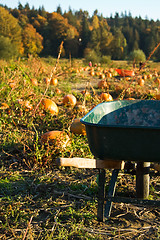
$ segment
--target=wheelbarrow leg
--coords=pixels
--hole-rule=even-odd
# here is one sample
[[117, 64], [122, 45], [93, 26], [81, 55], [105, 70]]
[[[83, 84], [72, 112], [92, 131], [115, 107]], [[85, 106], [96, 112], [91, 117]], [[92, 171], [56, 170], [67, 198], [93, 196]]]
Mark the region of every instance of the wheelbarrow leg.
[[137, 162], [136, 173], [136, 190], [137, 198], [146, 199], [148, 198], [149, 194], [149, 186], [150, 178], [149, 174], [150, 166], [150, 162]]
[[104, 206], [105, 190], [105, 173], [106, 173], [105, 169], [99, 169], [99, 174], [98, 189], [98, 202], [97, 215], [97, 219], [102, 222], [104, 221]]
[[[119, 169], [114, 169], [112, 173], [112, 176], [110, 181], [108, 193], [108, 197], [114, 197], [116, 186], [117, 179], [119, 171]], [[107, 220], [110, 216], [112, 207], [112, 201], [108, 200], [105, 205], [105, 213], [104, 215]]]

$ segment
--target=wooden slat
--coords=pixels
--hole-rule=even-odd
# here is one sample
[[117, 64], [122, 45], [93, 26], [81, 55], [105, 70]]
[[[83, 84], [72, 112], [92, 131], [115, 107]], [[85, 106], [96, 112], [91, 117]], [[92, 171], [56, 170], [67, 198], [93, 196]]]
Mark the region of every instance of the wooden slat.
[[70, 166], [78, 168], [91, 168], [106, 169], [124, 169], [124, 161], [108, 160], [88, 159], [90, 158], [80, 158], [74, 157], [76, 158], [58, 158], [56, 161], [57, 165], [60, 166]]

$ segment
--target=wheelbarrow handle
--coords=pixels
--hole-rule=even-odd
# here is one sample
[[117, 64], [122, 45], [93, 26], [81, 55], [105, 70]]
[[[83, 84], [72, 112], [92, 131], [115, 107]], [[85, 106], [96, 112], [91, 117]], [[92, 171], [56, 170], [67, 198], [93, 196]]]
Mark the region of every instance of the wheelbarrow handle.
[[56, 162], [58, 166], [70, 166], [78, 168], [93, 168], [104, 169], [102, 168], [111, 169], [123, 169], [124, 167], [124, 161], [108, 160], [110, 159], [106, 160], [93, 159], [85, 158], [79, 158], [76, 157], [72, 158], [60, 158], [56, 159]]

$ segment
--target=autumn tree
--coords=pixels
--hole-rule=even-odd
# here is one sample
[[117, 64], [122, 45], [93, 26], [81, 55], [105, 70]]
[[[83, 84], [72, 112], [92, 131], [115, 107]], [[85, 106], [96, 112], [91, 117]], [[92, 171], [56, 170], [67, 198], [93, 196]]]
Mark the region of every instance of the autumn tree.
[[44, 29], [47, 24], [47, 19], [44, 17], [38, 14], [37, 15], [37, 16], [33, 18], [32, 23], [32, 24], [41, 35], [44, 33]]
[[113, 39], [113, 35], [110, 30], [110, 27], [109, 27], [106, 19], [101, 19], [100, 24], [101, 41], [100, 44], [101, 54], [104, 55], [111, 55], [110, 52], [109, 48], [110, 44], [111, 43]]
[[[1, 7], [0, 8], [0, 29], [1, 43], [3, 42], [4, 47], [7, 42], [8, 44], [8, 53], [7, 55], [12, 57], [17, 55], [20, 54], [21, 46], [21, 29], [18, 23], [18, 20], [11, 15], [5, 8]], [[1, 46], [1, 54], [3, 50]], [[5, 47], [4, 49], [6, 49]]]
[[30, 53], [32, 55], [36, 55], [40, 53], [42, 51], [43, 47], [42, 43], [43, 39], [43, 38], [37, 31], [36, 33], [36, 29], [30, 24], [27, 24], [24, 28], [22, 33], [22, 37], [24, 50], [24, 53], [27, 57]]
[[27, 16], [21, 13], [18, 18], [18, 22], [21, 27], [24, 28], [29, 22], [29, 20]]
[[80, 29], [80, 23], [77, 18], [73, 13], [70, 7], [69, 10], [69, 11], [64, 13], [63, 16], [63, 17], [68, 19], [68, 23], [73, 26], [79, 31]]
[[89, 46], [90, 48], [95, 50], [98, 53], [100, 53], [100, 49], [101, 37], [100, 25], [99, 20], [97, 15], [94, 15], [92, 19], [92, 22], [90, 30], [91, 30], [90, 37], [90, 41]]
[[88, 44], [89, 48], [94, 49], [97, 54], [100, 55], [106, 55], [110, 54], [109, 48], [110, 44], [113, 39], [112, 32], [111, 34], [110, 29], [107, 22], [104, 18], [100, 17], [97, 16], [96, 13], [95, 13], [92, 18], [92, 20], [90, 30], [91, 30], [90, 37], [90, 41]]
[[57, 51], [59, 46], [62, 41], [72, 40], [78, 37], [78, 32], [76, 29], [76, 28], [69, 24], [67, 18], [65, 18], [58, 13], [54, 12], [49, 14], [48, 15], [48, 24], [46, 27], [45, 36], [44, 40], [47, 41], [47, 42], [50, 47], [50, 54], [53, 55], [57, 55]]

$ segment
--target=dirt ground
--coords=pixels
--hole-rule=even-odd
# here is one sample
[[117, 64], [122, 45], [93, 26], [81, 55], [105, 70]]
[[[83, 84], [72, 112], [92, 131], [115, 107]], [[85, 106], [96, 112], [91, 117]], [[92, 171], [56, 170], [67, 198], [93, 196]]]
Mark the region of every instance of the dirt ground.
[[[147, 240], [154, 239], [160, 239], [160, 206], [156, 207], [147, 205], [139, 205], [128, 203], [112, 203], [112, 208], [110, 217], [102, 222], [97, 221], [97, 209], [94, 210], [95, 220], [92, 219], [92, 226], [84, 228], [84, 231], [90, 233], [92, 237], [95, 236], [95, 239], [139, 239], [144, 240], [149, 239]], [[126, 172], [120, 172], [118, 178], [115, 194], [116, 197], [136, 198], [136, 182], [135, 175], [131, 175]], [[155, 200], [160, 199], [160, 178], [158, 172], [151, 171], [150, 184], [150, 192], [149, 199]], [[110, 180], [110, 176], [108, 174], [106, 177], [106, 195], [108, 192], [108, 188]], [[81, 198], [86, 197], [87, 200], [87, 195], [82, 196], [78, 196]], [[92, 177], [93, 172], [91, 169], [90, 173]], [[80, 176], [86, 178], [85, 173], [84, 172], [84, 176]]]

